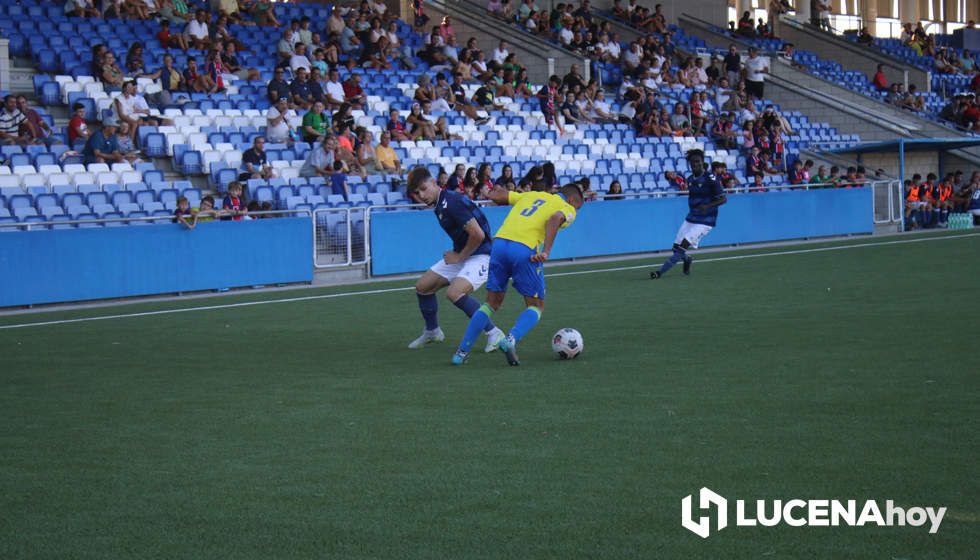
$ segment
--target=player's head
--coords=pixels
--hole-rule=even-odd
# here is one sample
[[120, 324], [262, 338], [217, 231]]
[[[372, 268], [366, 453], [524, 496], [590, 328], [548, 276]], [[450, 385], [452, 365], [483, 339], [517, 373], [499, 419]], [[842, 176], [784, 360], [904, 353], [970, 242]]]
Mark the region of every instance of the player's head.
[[435, 179], [431, 175], [427, 168], [421, 166], [417, 166], [409, 172], [407, 179], [407, 191], [408, 195], [425, 204], [430, 205], [434, 204], [438, 199], [440, 191]]
[[704, 171], [705, 167], [704, 156], [704, 152], [699, 149], [692, 149], [687, 152], [686, 157], [691, 170], [692, 174], [699, 177]]
[[584, 191], [582, 186], [578, 183], [572, 182], [561, 187], [560, 192], [565, 198], [567, 202], [577, 209], [580, 209], [584, 203]]

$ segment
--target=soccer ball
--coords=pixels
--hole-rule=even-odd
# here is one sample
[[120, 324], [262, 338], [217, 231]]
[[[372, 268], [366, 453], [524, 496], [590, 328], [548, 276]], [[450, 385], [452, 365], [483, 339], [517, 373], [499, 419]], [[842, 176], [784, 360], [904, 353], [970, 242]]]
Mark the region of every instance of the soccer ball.
[[556, 332], [552, 340], [552, 348], [557, 358], [564, 360], [567, 359], [573, 359], [579, 356], [584, 347], [584, 341], [581, 334], [577, 330], [570, 328], [564, 328]]

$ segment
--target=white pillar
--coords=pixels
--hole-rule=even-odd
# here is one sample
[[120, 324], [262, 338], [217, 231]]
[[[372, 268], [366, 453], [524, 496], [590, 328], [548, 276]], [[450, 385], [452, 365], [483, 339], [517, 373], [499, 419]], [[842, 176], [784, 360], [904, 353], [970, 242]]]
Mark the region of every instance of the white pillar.
[[810, 22], [811, 16], [811, 6], [812, 0], [795, 0], [795, 18], [799, 23], [806, 24]]
[[902, 23], [913, 23], [913, 28], [919, 20], [918, 2], [915, 0], [900, 0], [900, 6], [899, 4], [900, 11], [899, 18]]
[[9, 92], [11, 88], [10, 79], [10, 71], [9, 40], [5, 38], [0, 38], [0, 88]]

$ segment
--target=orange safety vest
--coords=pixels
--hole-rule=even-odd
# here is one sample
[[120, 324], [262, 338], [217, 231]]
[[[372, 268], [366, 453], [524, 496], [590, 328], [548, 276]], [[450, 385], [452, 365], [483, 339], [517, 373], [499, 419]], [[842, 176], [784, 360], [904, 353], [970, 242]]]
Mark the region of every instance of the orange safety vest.
[[951, 197], [952, 191], [952, 187], [948, 185], [940, 185], [938, 189], [939, 191], [939, 201], [945, 201]]
[[920, 186], [911, 186], [909, 192], [907, 196], [907, 200], [916, 202], [920, 200], [920, 195], [919, 197], [920, 190]]

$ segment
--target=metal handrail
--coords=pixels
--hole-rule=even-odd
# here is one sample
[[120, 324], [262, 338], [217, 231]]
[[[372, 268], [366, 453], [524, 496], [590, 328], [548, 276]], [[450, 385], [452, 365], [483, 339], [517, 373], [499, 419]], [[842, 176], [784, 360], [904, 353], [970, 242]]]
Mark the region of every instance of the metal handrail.
[[[124, 217], [118, 218], [103, 218], [79, 220], [44, 221], [0, 223], [0, 229], [9, 228], [26, 228], [29, 232], [31, 227], [38, 226], [61, 225], [96, 224], [101, 224], [117, 222], [132, 222], [136, 221], [157, 222], [161, 222], [165, 220], [171, 222], [176, 219], [175, 215], [171, 214], [167, 216], [152, 216], [128, 218]], [[282, 214], [303, 214], [310, 215], [310, 211], [293, 209], [294, 210], [279, 210], [257, 211], [236, 214], [228, 213], [214, 217], [217, 219], [227, 216], [246, 215], [250, 216], [265, 215], [272, 217], [281, 217]]]

